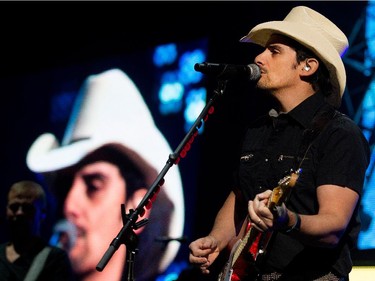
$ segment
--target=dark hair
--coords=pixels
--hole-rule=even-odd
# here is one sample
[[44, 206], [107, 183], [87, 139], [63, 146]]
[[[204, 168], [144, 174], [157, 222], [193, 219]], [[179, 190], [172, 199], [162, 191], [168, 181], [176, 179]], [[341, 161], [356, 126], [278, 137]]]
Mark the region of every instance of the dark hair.
[[296, 60], [298, 64], [309, 58], [313, 58], [317, 59], [319, 63], [319, 67], [313, 75], [306, 77], [306, 81], [310, 82], [312, 86], [315, 91], [320, 91], [324, 95], [327, 100], [328, 96], [330, 99], [334, 94], [334, 89], [330, 78], [330, 74], [326, 66], [318, 56], [311, 50], [295, 40], [284, 35], [280, 35], [285, 38], [291, 48], [292, 47], [296, 52]]
[[312, 51], [301, 44], [295, 41], [294, 45], [292, 46], [296, 52], [296, 59], [298, 63], [300, 63], [305, 60], [309, 58], [313, 58], [317, 59], [319, 63], [319, 67], [316, 72], [312, 75], [306, 78], [308, 82], [310, 82], [312, 86], [315, 91], [320, 91], [326, 98], [330, 96], [334, 95], [334, 91], [330, 77], [330, 74], [326, 66], [317, 55], [315, 55]]
[[147, 187], [146, 176], [136, 164], [126, 154], [122, 153], [113, 145], [104, 145], [88, 155], [78, 163], [78, 168], [94, 162], [101, 161], [105, 161], [111, 163], [115, 165], [119, 168], [121, 175], [126, 182], [127, 188], [128, 196], [130, 196], [138, 189], [143, 187]]

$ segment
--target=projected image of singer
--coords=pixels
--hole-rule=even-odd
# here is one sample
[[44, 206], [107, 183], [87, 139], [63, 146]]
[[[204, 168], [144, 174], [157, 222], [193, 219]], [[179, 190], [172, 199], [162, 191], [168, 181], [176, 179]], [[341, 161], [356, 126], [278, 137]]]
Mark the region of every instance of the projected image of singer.
[[[41, 174], [51, 188], [62, 202], [64, 219], [56, 223], [54, 242], [68, 251], [77, 280], [86, 281], [109, 280], [113, 281], [128, 280], [125, 268], [127, 264], [126, 247], [121, 245], [102, 271], [95, 269], [112, 242], [123, 226], [121, 204], [125, 205], [127, 214], [136, 208], [163, 167], [166, 160], [172, 151], [166, 139], [156, 125], [149, 109], [138, 89], [130, 78], [121, 69], [111, 69], [100, 73], [91, 75], [87, 77], [78, 96], [61, 144], [53, 133], [45, 133], [39, 136], [30, 147], [27, 156], [27, 165], [33, 171]], [[168, 237], [177, 238], [182, 236], [184, 224], [184, 204], [182, 183], [178, 167], [173, 167], [165, 177], [165, 182], [152, 205], [139, 219], [149, 218], [148, 224], [133, 231], [139, 236], [138, 250], [134, 263], [134, 276], [137, 281], [154, 281], [156, 277], [165, 270], [174, 259], [180, 247], [180, 242], [161, 243], [156, 240], [160, 237]]]
[[[351, 250], [355, 245], [360, 229], [360, 223], [358, 211], [366, 172], [370, 158], [369, 144], [355, 122], [337, 110], [340, 106], [346, 85], [346, 71], [341, 57], [349, 46], [346, 35], [330, 20], [318, 12], [306, 6], [297, 6], [291, 10], [284, 20], [260, 23], [239, 41], [259, 44], [264, 50], [256, 56], [254, 61], [261, 71], [261, 76], [255, 85], [275, 99], [277, 107], [269, 108], [266, 113], [250, 123], [245, 134], [237, 161], [238, 165], [226, 199], [214, 220], [212, 230], [205, 236], [190, 243], [189, 261], [203, 274], [215, 273], [213, 264], [219, 256], [227, 258], [228, 262], [218, 274], [218, 281], [243, 280], [313, 281], [347, 281], [352, 268]], [[230, 70], [246, 72], [237, 67]], [[212, 69], [227, 70], [213, 65]], [[211, 67], [202, 65], [208, 72]]]

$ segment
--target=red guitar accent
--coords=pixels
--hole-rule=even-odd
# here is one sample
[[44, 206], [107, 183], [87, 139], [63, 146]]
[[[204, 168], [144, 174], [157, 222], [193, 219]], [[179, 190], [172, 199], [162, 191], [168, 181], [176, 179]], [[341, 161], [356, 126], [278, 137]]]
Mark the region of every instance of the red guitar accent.
[[[229, 258], [218, 277], [218, 281], [240, 281], [245, 279], [248, 280], [255, 280], [258, 274], [256, 267], [256, 264], [266, 252], [266, 248], [270, 240], [273, 233], [272, 231], [262, 232], [251, 226], [250, 220], [246, 220], [246, 231], [244, 236], [236, 242], [232, 248]], [[267, 207], [272, 211], [276, 206], [280, 206], [286, 199], [292, 187], [295, 185], [301, 171], [299, 170], [285, 177], [278, 182], [278, 186], [273, 189], [271, 196], [268, 202]]]

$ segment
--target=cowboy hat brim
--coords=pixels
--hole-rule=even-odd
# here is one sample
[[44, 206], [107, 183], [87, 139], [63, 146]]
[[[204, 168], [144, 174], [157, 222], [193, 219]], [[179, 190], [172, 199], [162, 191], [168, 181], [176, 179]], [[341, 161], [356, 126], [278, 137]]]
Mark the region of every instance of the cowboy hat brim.
[[[326, 25], [328, 32], [322, 33], [321, 27], [315, 29], [313, 24], [308, 25], [303, 22], [285, 21], [272, 21], [259, 24], [252, 29], [248, 34], [240, 39], [240, 42], [245, 42], [254, 43], [264, 47], [266, 46], [272, 34], [281, 34], [293, 39], [312, 51], [320, 58], [327, 68], [329, 72], [334, 92], [331, 102], [332, 103], [337, 106], [341, 103], [341, 98], [345, 90], [346, 82], [346, 71], [341, 57], [345, 52], [348, 45], [347, 38], [336, 26], [331, 23]], [[306, 7], [298, 7], [294, 9], [296, 13], [302, 13], [301, 10], [306, 10]], [[329, 22], [327, 20], [322, 22]], [[342, 49], [344, 45], [346, 48]]]

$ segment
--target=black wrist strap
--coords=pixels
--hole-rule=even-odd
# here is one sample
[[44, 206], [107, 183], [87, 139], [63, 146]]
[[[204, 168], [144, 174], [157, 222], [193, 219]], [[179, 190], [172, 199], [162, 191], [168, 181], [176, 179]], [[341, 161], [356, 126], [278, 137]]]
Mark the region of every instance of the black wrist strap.
[[293, 211], [293, 215], [295, 216], [295, 221], [294, 225], [290, 227], [283, 231], [286, 233], [291, 233], [293, 231], [299, 232], [300, 230], [301, 223], [301, 219], [300, 215]]

